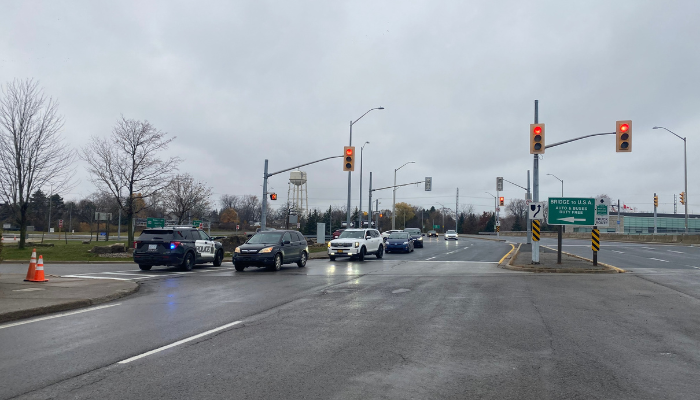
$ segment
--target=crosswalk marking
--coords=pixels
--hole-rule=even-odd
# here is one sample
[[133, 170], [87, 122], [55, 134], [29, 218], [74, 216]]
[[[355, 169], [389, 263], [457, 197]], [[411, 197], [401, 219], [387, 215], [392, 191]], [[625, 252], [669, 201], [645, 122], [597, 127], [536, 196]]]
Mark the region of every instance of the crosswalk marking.
[[187, 274], [193, 274], [211, 272], [218, 272], [231, 270], [235, 267], [214, 267], [212, 268], [203, 268], [190, 271], [181, 271], [159, 270], [145, 272], [140, 270], [99, 272], [80, 274], [62, 275], [62, 277], [69, 278], [102, 279], [106, 279], [128, 281], [130, 280], [135, 281], [171, 276], [177, 276]]

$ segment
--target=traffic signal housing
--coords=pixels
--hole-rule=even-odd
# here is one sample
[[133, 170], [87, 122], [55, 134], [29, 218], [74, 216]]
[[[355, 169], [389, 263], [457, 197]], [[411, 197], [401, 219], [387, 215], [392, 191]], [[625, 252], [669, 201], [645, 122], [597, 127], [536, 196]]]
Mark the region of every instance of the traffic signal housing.
[[545, 124], [530, 124], [530, 154], [544, 154], [545, 150]]
[[502, 196], [500, 197], [499, 198], [499, 204], [500, 206], [504, 206], [504, 197]]
[[681, 192], [680, 195], [680, 203], [684, 205], [685, 205], [685, 192]]
[[632, 148], [632, 120], [625, 120], [621, 121], [616, 121], [616, 152], [631, 152]]
[[270, 196], [270, 200], [277, 200], [277, 194], [275, 193], [271, 193]]
[[344, 149], [344, 154], [343, 158], [344, 160], [343, 167], [343, 171], [354, 171], [355, 157], [355, 147], [351, 146], [345, 146]]
[[656, 194], [654, 197], [654, 207], [658, 207], [658, 197]]

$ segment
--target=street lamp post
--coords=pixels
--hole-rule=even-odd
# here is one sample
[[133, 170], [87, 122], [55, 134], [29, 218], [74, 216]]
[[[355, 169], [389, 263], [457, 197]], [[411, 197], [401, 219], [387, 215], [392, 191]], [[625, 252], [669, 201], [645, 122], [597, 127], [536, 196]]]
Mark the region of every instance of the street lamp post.
[[410, 161], [395, 169], [394, 174], [394, 186], [393, 190], [392, 211], [392, 230], [395, 230], [395, 208], [396, 186], [396, 174], [398, 170], [409, 164], [416, 163], [412, 161]]
[[[348, 184], [347, 207], [347, 213], [346, 218], [347, 224], [347, 228], [350, 228], [351, 224], [351, 177], [352, 171], [348, 171]], [[364, 114], [355, 120], [350, 122], [350, 127], [349, 146], [352, 146], [352, 129], [353, 125], [359, 121], [359, 120], [370, 112], [376, 109], [383, 110], [385, 107], [376, 107], [378, 108], [373, 108], [364, 113]]]
[[561, 182], [561, 197], [563, 197], [563, 180], [552, 174], [548, 173], [547, 175], [553, 176], [555, 178]]
[[684, 203], [685, 213], [685, 233], [688, 234], [688, 204], [687, 181], [687, 141], [685, 137], [680, 136], [674, 132], [664, 127], [656, 126], [652, 129], [663, 129], [671, 133], [680, 139], [684, 140], [684, 181], [685, 179], [684, 186], [684, 199], [685, 205]]
[[[361, 153], [360, 176], [360, 191], [359, 189], [360, 197], [359, 203], [358, 224], [358, 228], [362, 228], [362, 180], [363, 176], [362, 172], [363, 158], [363, 150], [366, 144], [367, 144], [371, 143], [367, 141], [362, 145], [361, 149]], [[371, 220], [371, 216], [368, 216], [368, 219]], [[370, 179], [370, 187], [372, 182], [371, 181], [371, 176]], [[371, 209], [371, 204], [370, 207]]]
[[[496, 221], [495, 217], [496, 215], [498, 206], [497, 197], [492, 194], [488, 192], [484, 192], [494, 197], [494, 221]], [[500, 232], [495, 232], [497, 233], [497, 237], [500, 237]]]

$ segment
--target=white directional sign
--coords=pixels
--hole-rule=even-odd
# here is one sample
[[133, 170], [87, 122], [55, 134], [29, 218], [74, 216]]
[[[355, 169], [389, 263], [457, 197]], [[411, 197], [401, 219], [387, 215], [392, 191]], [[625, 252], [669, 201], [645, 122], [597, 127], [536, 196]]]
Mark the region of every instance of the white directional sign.
[[539, 220], [544, 221], [544, 216], [545, 202], [531, 202], [528, 206], [528, 214], [530, 220]]
[[595, 200], [596, 207], [595, 208], [595, 225], [599, 227], [609, 227], [609, 221], [610, 199], [606, 197], [602, 197], [598, 196]]

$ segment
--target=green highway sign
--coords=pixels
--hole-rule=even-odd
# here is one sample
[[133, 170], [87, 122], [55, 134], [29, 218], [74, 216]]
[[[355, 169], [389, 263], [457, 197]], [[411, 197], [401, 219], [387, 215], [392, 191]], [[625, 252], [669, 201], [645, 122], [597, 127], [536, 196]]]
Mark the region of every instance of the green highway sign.
[[439, 229], [440, 227], [440, 225], [434, 225], [433, 229]]
[[201, 220], [194, 220], [192, 221], [193, 227], [198, 228], [202, 222]]
[[163, 218], [147, 218], [147, 225], [146, 223], [147, 228], [165, 227], [165, 219]]
[[595, 226], [595, 216], [596, 206], [595, 199], [591, 198], [550, 198], [548, 202], [548, 224], [553, 225], [570, 225]]

